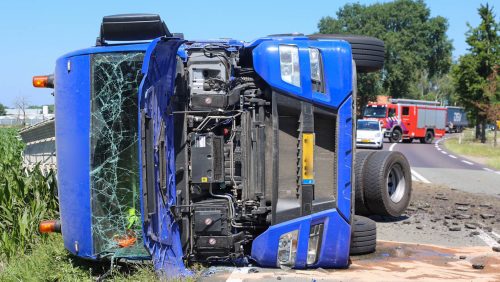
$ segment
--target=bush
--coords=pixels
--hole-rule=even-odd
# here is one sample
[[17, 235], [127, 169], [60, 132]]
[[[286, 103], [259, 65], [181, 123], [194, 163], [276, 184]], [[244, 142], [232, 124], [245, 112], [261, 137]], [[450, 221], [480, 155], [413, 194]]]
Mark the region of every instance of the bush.
[[56, 196], [56, 183], [55, 172], [44, 173], [37, 167], [30, 171], [23, 168], [21, 154], [24, 144], [19, 140], [17, 130], [4, 128], [0, 130], [0, 259], [5, 258], [8, 260], [19, 253], [23, 253], [31, 249], [33, 245], [39, 242], [43, 239], [38, 232], [38, 224], [41, 220], [54, 218], [58, 216], [58, 202]]

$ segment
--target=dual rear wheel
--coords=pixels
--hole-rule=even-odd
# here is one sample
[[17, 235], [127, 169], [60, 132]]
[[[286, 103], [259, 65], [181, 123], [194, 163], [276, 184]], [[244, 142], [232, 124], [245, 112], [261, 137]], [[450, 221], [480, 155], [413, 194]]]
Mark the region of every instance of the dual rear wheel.
[[374, 215], [391, 216], [396, 217], [401, 215], [406, 209], [410, 201], [412, 187], [410, 166], [405, 156], [399, 152], [382, 151], [378, 152], [366, 151], [361, 151], [356, 153], [355, 166], [355, 213], [359, 215]]

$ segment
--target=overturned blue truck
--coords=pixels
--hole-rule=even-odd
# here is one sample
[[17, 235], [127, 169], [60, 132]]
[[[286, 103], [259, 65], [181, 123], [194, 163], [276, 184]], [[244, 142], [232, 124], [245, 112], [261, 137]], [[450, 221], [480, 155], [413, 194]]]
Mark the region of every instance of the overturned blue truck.
[[407, 208], [411, 193], [410, 167], [404, 156], [396, 152], [355, 152], [355, 127], [356, 73], [381, 70], [384, 56], [383, 41], [369, 37], [338, 35], [276, 35], [264, 37], [248, 43], [236, 40], [191, 41], [170, 32], [159, 16], [146, 14], [105, 16], [96, 46], [66, 54], [57, 60], [54, 75], [34, 78], [34, 86], [55, 88], [55, 123], [60, 215], [52, 229], [42, 222], [43, 231], [61, 230], [66, 250], [77, 256], [94, 260], [117, 259], [152, 259], [158, 272], [171, 277], [189, 275], [188, 265], [196, 262], [245, 264], [250, 261], [263, 267], [318, 268], [346, 268], [349, 263], [349, 255], [374, 252], [376, 242], [375, 224], [369, 219], [355, 215], [355, 202], [359, 214], [399, 215]]

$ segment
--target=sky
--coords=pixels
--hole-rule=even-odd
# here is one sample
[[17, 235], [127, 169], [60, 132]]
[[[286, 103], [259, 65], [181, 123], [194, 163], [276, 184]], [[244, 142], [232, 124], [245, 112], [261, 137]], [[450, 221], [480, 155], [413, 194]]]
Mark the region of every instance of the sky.
[[[270, 34], [298, 32], [306, 34], [317, 32], [317, 24], [324, 15], [334, 17], [339, 8], [346, 4], [357, 1], [323, 0], [294, 1], [286, 0], [224, 1], [220, 0], [163, 1], [159, 0], [87, 0], [79, 1], [57, 0], [42, 1], [36, 0], [0, 0], [0, 60], [4, 63], [4, 67], [0, 68], [0, 103], [12, 108], [17, 97], [23, 97], [32, 105], [53, 104], [54, 100], [51, 89], [34, 89], [31, 84], [32, 76], [53, 73], [57, 58], [68, 52], [93, 46], [98, 35], [102, 16], [127, 13], [158, 13], [166, 23], [171, 32], [182, 32], [188, 40], [199, 39], [234, 38], [247, 41]], [[495, 6], [495, 15], [500, 15], [500, 0], [425, 0], [431, 11], [431, 16], [443, 16], [449, 20], [448, 36], [454, 44], [453, 58], [456, 59], [466, 52], [465, 33], [468, 29], [466, 23], [477, 26], [480, 21], [476, 10], [482, 2]], [[359, 0], [363, 4], [390, 2], [382, 0]]]

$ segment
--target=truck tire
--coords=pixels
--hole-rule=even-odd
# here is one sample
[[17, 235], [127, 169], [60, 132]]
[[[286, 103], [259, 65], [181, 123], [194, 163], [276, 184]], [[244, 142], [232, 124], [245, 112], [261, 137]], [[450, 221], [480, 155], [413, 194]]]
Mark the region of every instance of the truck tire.
[[427, 144], [431, 144], [433, 142], [434, 138], [434, 133], [430, 130], [426, 132], [424, 139], [424, 143]]
[[400, 129], [397, 128], [393, 130], [389, 138], [390, 142], [395, 143], [397, 143], [401, 141], [402, 137], [402, 133]]
[[367, 254], [375, 252], [376, 248], [376, 223], [372, 220], [368, 218], [361, 216], [354, 215], [353, 219], [352, 230], [350, 250], [350, 255], [360, 255]]
[[366, 215], [370, 213], [366, 207], [364, 199], [363, 182], [363, 177], [366, 161], [376, 152], [372, 151], [360, 151], [355, 154], [354, 170], [355, 178], [355, 214], [362, 215]]
[[372, 37], [355, 35], [339, 34], [313, 34], [308, 36], [309, 39], [337, 39], [347, 41], [351, 46], [353, 59], [354, 59], [358, 73], [367, 73], [377, 71], [383, 68], [385, 57], [385, 50], [384, 43], [382, 40]]
[[371, 214], [396, 217], [401, 215], [406, 209], [410, 201], [412, 185], [411, 176], [411, 170], [407, 159], [402, 153], [395, 151], [376, 152], [372, 157], [370, 157], [365, 165], [363, 186], [364, 192], [364, 198], [365, 204]]

